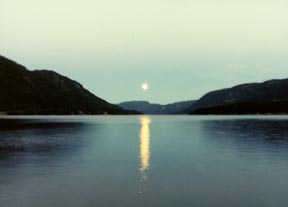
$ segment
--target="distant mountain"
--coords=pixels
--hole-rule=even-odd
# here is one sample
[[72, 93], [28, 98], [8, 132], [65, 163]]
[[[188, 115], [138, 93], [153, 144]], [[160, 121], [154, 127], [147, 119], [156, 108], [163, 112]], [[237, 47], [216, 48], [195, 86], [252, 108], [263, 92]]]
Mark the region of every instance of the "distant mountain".
[[170, 104], [165, 105], [155, 104], [150, 103], [146, 101], [131, 101], [127, 102], [123, 102], [118, 104], [118, 106], [128, 110], [135, 110], [141, 112], [145, 114], [175, 114], [184, 113], [184, 112], [186, 109], [191, 107], [195, 102], [196, 101], [186, 101], [178, 102]]
[[28, 71], [24, 66], [20, 65], [15, 62], [0, 55], [0, 114], [17, 114], [21, 115], [28, 114], [53, 114], [57, 115], [64, 114], [124, 114], [135, 113], [123, 109], [119, 107], [109, 103], [102, 99], [94, 95], [84, 88], [82, 85], [75, 81], [56, 73], [56, 72], [45, 70]]
[[192, 114], [238, 114], [277, 113], [288, 113], [288, 79], [283, 79], [281, 80], [271, 80], [261, 83], [252, 83], [239, 85], [234, 87], [210, 92], [205, 95], [196, 102], [190, 109]]

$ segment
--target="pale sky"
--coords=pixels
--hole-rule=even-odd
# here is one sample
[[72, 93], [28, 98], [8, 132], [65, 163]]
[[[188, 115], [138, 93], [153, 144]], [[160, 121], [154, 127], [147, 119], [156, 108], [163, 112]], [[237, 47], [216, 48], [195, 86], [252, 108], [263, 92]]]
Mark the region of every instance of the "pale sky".
[[[101, 0], [0, 0], [0, 54], [16, 61], [24, 65], [29, 69], [50, 69], [76, 80], [93, 93], [98, 96], [110, 102], [115, 103], [132, 100], [145, 100], [158, 103], [167, 103], [185, 100], [197, 99], [209, 91], [248, 82], [259, 82], [276, 78], [288, 78], [288, 0]], [[143, 92], [140, 85], [146, 81], [149, 85], [149, 90]]]

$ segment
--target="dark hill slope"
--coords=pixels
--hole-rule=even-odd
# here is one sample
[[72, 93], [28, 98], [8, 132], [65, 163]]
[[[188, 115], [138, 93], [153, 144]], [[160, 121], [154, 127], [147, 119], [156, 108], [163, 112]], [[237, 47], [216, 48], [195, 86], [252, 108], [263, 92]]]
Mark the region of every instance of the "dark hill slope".
[[220, 90], [210, 92], [205, 95], [189, 109], [193, 113], [208, 114], [229, 114], [233, 113], [237, 114], [254, 113], [288, 113], [288, 79], [283, 79], [281, 80], [271, 80], [261, 83], [242, 84], [231, 88]]
[[43, 70], [29, 71], [24, 67], [0, 55], [0, 112], [7, 114], [54, 114], [58, 115], [63, 114], [129, 114], [130, 112], [119, 107], [109, 103], [102, 99], [97, 97], [84, 88], [82, 85], [53, 71]]
[[211, 107], [197, 109], [190, 113], [193, 114], [211, 114], [226, 115], [233, 114], [237, 115], [242, 114], [288, 114], [288, 101], [282, 101], [268, 102], [263, 101], [259, 102], [255, 102], [239, 103], [223, 105]]

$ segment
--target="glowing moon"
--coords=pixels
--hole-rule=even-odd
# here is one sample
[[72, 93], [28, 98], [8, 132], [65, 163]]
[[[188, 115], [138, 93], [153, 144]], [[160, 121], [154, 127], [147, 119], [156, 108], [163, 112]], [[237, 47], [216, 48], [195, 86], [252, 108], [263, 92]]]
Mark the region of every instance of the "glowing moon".
[[149, 87], [147, 83], [143, 83], [142, 86], [142, 90], [145, 90], [143, 91], [148, 90]]

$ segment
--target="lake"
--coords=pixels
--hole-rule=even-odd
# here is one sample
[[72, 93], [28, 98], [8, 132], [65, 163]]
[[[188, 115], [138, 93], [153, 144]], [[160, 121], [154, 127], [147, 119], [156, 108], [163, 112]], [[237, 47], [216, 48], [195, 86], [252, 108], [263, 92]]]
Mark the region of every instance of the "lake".
[[207, 207], [256, 206], [288, 206], [288, 116], [58, 116], [15, 116], [7, 117], [3, 116], [0, 120], [0, 207], [70, 207], [78, 206], [149, 207], [157, 206], [179, 207], [203, 206]]

